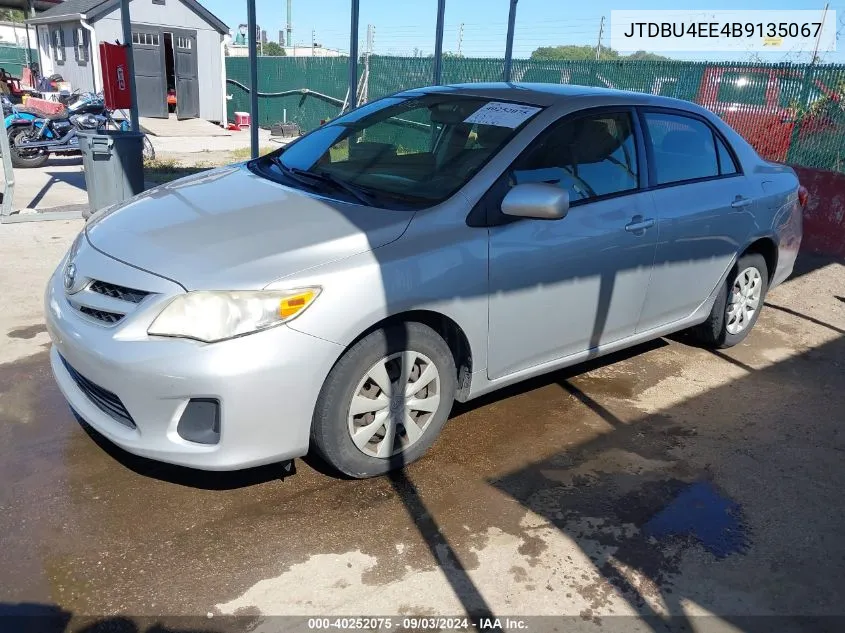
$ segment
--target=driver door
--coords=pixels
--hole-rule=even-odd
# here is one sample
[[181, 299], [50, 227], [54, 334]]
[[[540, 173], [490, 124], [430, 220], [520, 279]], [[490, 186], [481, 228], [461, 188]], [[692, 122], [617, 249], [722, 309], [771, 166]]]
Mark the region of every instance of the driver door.
[[551, 182], [570, 191], [570, 210], [564, 219], [552, 220], [501, 217], [501, 222], [489, 229], [489, 289], [488, 377], [494, 379], [633, 336], [650, 281], [657, 240], [655, 214], [650, 196], [643, 191], [645, 166], [638, 160], [639, 146], [633, 110], [625, 108], [566, 117], [541, 134], [503, 177], [500, 196], [512, 186], [526, 182]]

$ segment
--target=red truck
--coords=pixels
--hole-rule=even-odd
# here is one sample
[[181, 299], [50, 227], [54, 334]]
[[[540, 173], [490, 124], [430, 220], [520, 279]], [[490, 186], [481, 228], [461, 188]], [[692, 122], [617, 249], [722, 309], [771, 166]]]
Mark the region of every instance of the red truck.
[[801, 123], [797, 138], [806, 139], [808, 135], [835, 131], [840, 134], [844, 131], [831, 119], [829, 110], [814, 111], [813, 104], [827, 103], [839, 107], [840, 97], [820, 80], [813, 80], [807, 88], [803, 71], [786, 68], [739, 67], [709, 67], [705, 69], [699, 89], [696, 102], [719, 115], [756, 148], [759, 154], [766, 159], [781, 162], [786, 161], [796, 124]]

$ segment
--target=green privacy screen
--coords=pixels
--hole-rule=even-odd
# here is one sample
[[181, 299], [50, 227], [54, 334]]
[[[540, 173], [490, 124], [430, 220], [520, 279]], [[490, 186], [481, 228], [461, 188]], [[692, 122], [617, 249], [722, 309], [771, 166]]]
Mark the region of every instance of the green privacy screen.
[[[25, 47], [11, 46], [0, 44], [0, 68], [4, 69], [10, 74], [20, 79], [23, 66], [27, 63], [27, 52]], [[29, 54], [29, 60], [34, 61], [38, 59], [36, 49], [30, 49]]]
[[[593, 86], [636, 91], [693, 101], [715, 112], [739, 132], [767, 159], [845, 172], [845, 65], [750, 64], [665, 61], [573, 61], [513, 60], [512, 81]], [[284, 120], [297, 123], [305, 132], [336, 116], [347, 97], [347, 57], [260, 57], [258, 61], [259, 93], [259, 124], [266, 127]], [[369, 101], [400, 91], [430, 84], [433, 73], [432, 58], [372, 56], [359, 62], [359, 83]], [[500, 81], [503, 68], [503, 59], [451, 58], [443, 59], [443, 83]], [[249, 91], [248, 58], [226, 58], [230, 120], [234, 111], [249, 111]]]

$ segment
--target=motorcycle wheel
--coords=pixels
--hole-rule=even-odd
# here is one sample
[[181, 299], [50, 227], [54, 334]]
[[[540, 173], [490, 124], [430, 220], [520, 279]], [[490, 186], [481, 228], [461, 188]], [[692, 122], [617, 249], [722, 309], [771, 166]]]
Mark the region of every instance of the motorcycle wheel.
[[155, 158], [155, 150], [148, 136], [144, 135], [143, 139], [143, 143], [142, 156], [144, 161], [153, 161]]
[[35, 168], [43, 166], [49, 158], [49, 152], [44, 149], [20, 149], [18, 139], [22, 140], [31, 136], [31, 130], [27, 127], [20, 127], [12, 128], [9, 132], [10, 158], [14, 167], [27, 168]]

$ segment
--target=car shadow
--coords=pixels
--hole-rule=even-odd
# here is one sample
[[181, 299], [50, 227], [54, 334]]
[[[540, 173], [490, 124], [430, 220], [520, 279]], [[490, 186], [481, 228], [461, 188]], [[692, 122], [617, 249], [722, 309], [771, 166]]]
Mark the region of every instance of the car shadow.
[[107, 439], [71, 409], [73, 416], [88, 436], [108, 455], [123, 466], [139, 475], [183, 486], [206, 490], [229, 490], [238, 489], [278, 480], [283, 481], [296, 473], [295, 464], [293, 460], [233, 471], [206, 471], [164, 463], [132, 454], [122, 449]]

